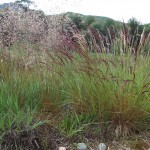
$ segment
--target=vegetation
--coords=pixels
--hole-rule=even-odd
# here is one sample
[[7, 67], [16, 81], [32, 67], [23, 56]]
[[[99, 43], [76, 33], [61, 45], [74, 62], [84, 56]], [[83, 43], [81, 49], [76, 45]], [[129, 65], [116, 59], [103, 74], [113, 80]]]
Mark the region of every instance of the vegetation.
[[118, 23], [120, 22], [118, 22], [106, 17], [90, 16], [85, 16], [81, 14], [73, 13], [69, 12], [66, 14], [70, 19], [71, 17], [71, 19], [80, 30], [86, 30], [86, 26], [90, 26], [89, 25], [96, 29], [97, 29], [105, 35], [107, 34], [107, 27], [109, 27], [115, 24], [115, 21], [117, 26]]
[[[45, 30], [36, 25], [35, 24], [31, 29], [29, 25], [19, 29], [25, 38], [24, 31], [28, 30], [27, 34], [41, 35], [44, 41], [36, 42], [27, 41], [23, 42], [17, 40], [6, 46], [1, 45], [0, 58], [0, 141], [1, 149], [56, 149], [61, 142], [73, 142], [76, 138], [76, 142], [83, 140], [93, 138], [106, 141], [124, 139], [135, 134], [145, 133], [150, 131], [150, 46], [150, 38], [146, 30], [137, 31], [138, 27], [143, 27], [135, 19], [131, 19], [128, 24], [122, 23], [117, 30], [116, 23], [112, 20], [106, 20], [104, 25], [99, 25], [92, 16], [86, 18], [84, 23], [81, 16], [78, 15], [72, 18], [77, 27], [68, 26], [71, 24], [63, 24], [63, 31], [53, 33], [55, 28], [43, 25]], [[56, 44], [49, 45], [51, 41], [45, 39], [50, 39], [50, 35], [55, 36]], [[61, 44], [59, 36], [64, 38]], [[9, 28], [12, 24], [7, 24]], [[16, 30], [12, 32], [18, 31], [16, 26]], [[37, 27], [35, 31], [33, 27]], [[40, 34], [38, 34], [41, 28]]]
[[[108, 34], [107, 29], [107, 28], [111, 28], [109, 27], [113, 26], [118, 29], [122, 28], [121, 27], [122, 21], [116, 21], [110, 18], [105, 17], [101, 16], [88, 16], [76, 13], [68, 12], [66, 15], [76, 24], [79, 29], [83, 29], [84, 31], [86, 29], [85, 26], [88, 25], [92, 26], [94, 29], [98, 29], [99, 31], [105, 35], [107, 35]], [[138, 32], [140, 35], [145, 27], [145, 31], [149, 32], [150, 31], [149, 24], [142, 25], [142, 23], [141, 23], [135, 18], [130, 18], [128, 21], [127, 25], [129, 26], [131, 30], [131, 34], [134, 35], [135, 35], [135, 32]], [[80, 28], [79, 26], [80, 23]]]
[[15, 3], [21, 8], [22, 8], [27, 11], [28, 8], [29, 10], [29, 6], [33, 4], [33, 1], [29, 0], [16, 0]]

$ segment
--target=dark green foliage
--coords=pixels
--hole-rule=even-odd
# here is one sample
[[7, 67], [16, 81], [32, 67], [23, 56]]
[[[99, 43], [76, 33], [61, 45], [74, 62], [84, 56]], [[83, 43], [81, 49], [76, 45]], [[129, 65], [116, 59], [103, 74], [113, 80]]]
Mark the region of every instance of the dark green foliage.
[[110, 19], [107, 19], [104, 24], [103, 27], [103, 31], [101, 31], [105, 34], [103, 35], [107, 35], [108, 34], [107, 29], [113, 26], [115, 26], [115, 24], [114, 20]]
[[69, 17], [77, 27], [79, 29], [83, 29], [84, 27], [82, 17], [80, 14], [71, 13], [68, 15]]
[[133, 45], [133, 48], [134, 46], [136, 50], [138, 46], [139, 46], [142, 32], [143, 32], [144, 27], [137, 19], [133, 17], [134, 18], [129, 19], [128, 23], [127, 24], [130, 30], [130, 34], [131, 36], [130, 40], [130, 44]]
[[100, 23], [96, 22], [92, 24], [92, 26], [93, 28], [98, 30], [101, 31], [103, 30], [103, 27]]
[[86, 18], [85, 16], [85, 21], [84, 21], [87, 26], [88, 26], [95, 22], [95, 20], [94, 16], [87, 16]]
[[86, 29], [86, 26], [91, 26], [96, 29], [97, 29], [103, 33], [106, 34], [106, 30], [107, 30], [106, 28], [119, 22], [115, 21], [112, 19], [106, 17], [100, 16], [88, 16], [76, 13], [68, 12], [66, 15], [75, 23], [77, 27], [81, 30], [81, 29], [84, 30]]
[[[112, 27], [118, 30], [120, 29], [121, 31], [122, 22], [120, 21], [113, 20], [113, 19], [101, 16], [88, 16], [76, 13], [69, 12], [65, 14], [75, 23], [79, 30], [86, 30], [86, 27], [89, 26], [93, 27], [93, 28], [98, 30], [104, 35], [108, 35], [108, 28]], [[150, 31], [150, 24], [142, 25], [136, 18], [133, 18], [129, 19], [128, 23], [124, 23], [130, 28], [130, 34], [136, 36], [134, 35], [138, 36], [136, 38], [142, 34], [144, 28], [145, 26], [145, 33], [147, 33], [147, 35]]]
[[145, 32], [148, 34], [150, 31], [150, 24], [146, 24], [145, 26], [144, 24], [145, 30]]
[[29, 6], [33, 4], [34, 2], [30, 0], [16, 0], [15, 2], [18, 6], [26, 11], [28, 10]]
[[114, 20], [110, 19], [107, 19], [104, 24], [106, 28], [109, 28], [110, 26], [114, 26], [115, 24]]
[[135, 32], [139, 32], [137, 33], [141, 34], [143, 30], [143, 27], [139, 21], [135, 18], [131, 18], [131, 20], [130, 18], [127, 25], [130, 27], [130, 32], [133, 36], [135, 33]]
[[95, 29], [99, 30], [103, 35], [107, 35], [108, 34], [107, 29], [108, 28], [110, 28], [112, 26], [119, 28], [121, 28], [120, 23], [121, 25], [121, 22], [113, 20], [113, 19], [101, 16], [88, 16], [76, 13], [67, 12], [69, 13], [65, 14], [73, 21], [80, 31], [81, 30], [86, 30], [87, 26], [90, 26], [94, 28]]

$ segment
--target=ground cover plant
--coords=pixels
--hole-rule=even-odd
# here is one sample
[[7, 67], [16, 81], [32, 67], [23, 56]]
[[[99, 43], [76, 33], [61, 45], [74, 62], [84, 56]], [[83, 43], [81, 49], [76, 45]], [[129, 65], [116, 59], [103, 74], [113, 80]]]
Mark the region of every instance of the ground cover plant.
[[0, 144], [0, 149], [58, 149], [58, 146], [64, 145], [70, 149], [74, 149], [74, 143], [91, 139], [91, 145], [99, 141], [108, 141], [124, 139], [136, 134], [142, 136], [146, 142], [139, 148], [136, 142], [133, 146], [134, 149], [145, 149], [150, 145], [148, 137], [143, 135], [150, 132], [150, 58], [149, 54], [150, 50], [150, 36], [144, 31], [139, 37], [131, 35], [128, 27], [122, 22], [121, 30], [117, 31], [114, 27], [108, 28], [108, 36], [105, 36], [97, 30], [87, 26], [85, 37], [76, 27], [72, 28], [64, 25], [64, 30], [60, 35], [62, 38], [63, 44], [56, 37], [56, 41], [60, 43], [52, 49], [46, 41], [41, 43], [19, 42], [12, 43], [9, 47], [2, 47], [0, 53]]

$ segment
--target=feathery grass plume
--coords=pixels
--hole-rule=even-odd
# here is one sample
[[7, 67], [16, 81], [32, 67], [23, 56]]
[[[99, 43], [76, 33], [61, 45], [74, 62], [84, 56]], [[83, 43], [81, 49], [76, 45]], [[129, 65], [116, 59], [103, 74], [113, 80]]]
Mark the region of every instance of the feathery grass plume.
[[[89, 48], [90, 50], [90, 46], [91, 48], [90, 52], [91, 51], [97, 50], [96, 51], [101, 53], [103, 48], [101, 47], [103, 47], [104, 37], [98, 30], [94, 29], [89, 26], [88, 28], [88, 32], [90, 39], [88, 40], [91, 40], [91, 43], [88, 44], [90, 44]], [[93, 47], [92, 45], [93, 43]]]
[[122, 24], [122, 32], [123, 40], [123, 44], [124, 48], [123, 46], [123, 52], [126, 53], [127, 53], [127, 50], [129, 41], [128, 37], [129, 33], [127, 28], [124, 22]]

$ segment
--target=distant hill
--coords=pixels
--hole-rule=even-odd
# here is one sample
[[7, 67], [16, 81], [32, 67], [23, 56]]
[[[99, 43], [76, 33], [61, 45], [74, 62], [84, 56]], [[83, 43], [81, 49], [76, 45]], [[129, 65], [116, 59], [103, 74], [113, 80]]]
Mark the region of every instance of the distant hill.
[[103, 23], [107, 20], [109, 19], [114, 21], [116, 21], [111, 18], [102, 16], [95, 16], [89, 15], [85, 15], [78, 13], [71, 12], [67, 12], [66, 14], [67, 16], [76, 15], [80, 15], [83, 19], [83, 20], [87, 19], [85, 18], [90, 16], [94, 17], [95, 21], [95, 22], [99, 22]]
[[107, 34], [107, 28], [110, 28], [108, 27], [113, 26], [119, 29], [120, 27], [121, 29], [122, 22], [114, 20], [114, 19], [107, 17], [103, 16], [99, 16], [85, 15], [78, 13], [71, 12], [68, 12], [64, 14], [69, 17], [76, 25], [78, 28], [79, 29], [85, 29], [87, 24], [88, 25], [89, 25], [94, 28], [99, 30], [99, 31], [105, 35]]
[[5, 8], [9, 8], [13, 10], [20, 11], [21, 9], [21, 7], [19, 6], [20, 5], [12, 2], [10, 3], [6, 3], [0, 4], [0, 10], [7, 9]]
[[12, 3], [6, 3], [0, 4], [0, 9], [4, 9], [10, 7], [14, 7], [15, 6], [14, 3], [10, 2]]
[[[97, 20], [101, 21], [102, 20], [110, 19], [112, 18], [101, 16], [95, 16], [93, 17]], [[78, 13], [71, 12], [67, 12], [66, 15], [76, 14], [82, 16], [84, 18], [88, 16], [92, 16], [94, 15], [85, 15]]]

